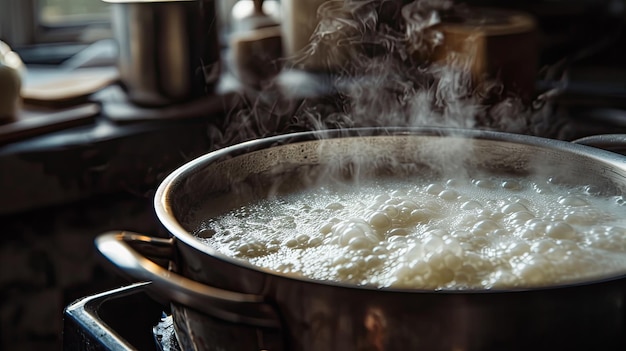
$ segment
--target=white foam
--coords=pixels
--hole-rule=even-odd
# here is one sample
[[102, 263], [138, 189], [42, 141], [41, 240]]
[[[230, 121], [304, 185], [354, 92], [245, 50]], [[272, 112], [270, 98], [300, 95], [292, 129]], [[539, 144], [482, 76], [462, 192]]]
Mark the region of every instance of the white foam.
[[510, 179], [489, 178], [469, 180], [453, 179], [434, 182], [417, 179], [362, 182], [357, 186], [326, 186], [250, 205], [206, 221], [202, 227], [216, 233], [203, 241], [222, 253], [278, 273], [371, 286], [431, 289], [467, 289], [529, 287], [564, 283], [626, 272], [626, 213], [622, 196], [604, 197], [594, 195], [587, 187], [568, 188], [546, 180]]

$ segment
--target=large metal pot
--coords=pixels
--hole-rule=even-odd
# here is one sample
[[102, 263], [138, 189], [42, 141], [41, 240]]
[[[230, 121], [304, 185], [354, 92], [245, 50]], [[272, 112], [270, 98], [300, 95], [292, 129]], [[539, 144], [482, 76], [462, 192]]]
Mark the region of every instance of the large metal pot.
[[214, 0], [102, 0], [112, 4], [112, 19], [114, 35], [119, 47], [118, 67], [121, 81], [131, 101], [140, 105], [157, 106], [182, 102], [207, 95], [214, 88], [220, 73], [220, 49], [218, 41], [218, 28]]
[[[443, 172], [462, 172], [474, 170], [501, 173], [558, 175], [560, 181], [593, 185], [608, 193], [624, 194], [626, 190], [626, 159], [621, 155], [571, 143], [520, 135], [475, 130], [387, 128], [300, 133], [256, 140], [210, 153], [183, 166], [171, 174], [158, 188], [154, 204], [159, 220], [173, 238], [158, 239], [125, 232], [107, 233], [97, 239], [98, 251], [136, 280], [150, 280], [155, 293], [170, 301], [178, 337], [185, 349], [222, 350], [524, 350], [534, 349], [575, 350], [623, 350], [626, 345], [626, 277], [624, 273], [588, 282], [532, 289], [451, 291], [427, 291], [373, 288], [284, 276], [266, 271], [216, 252], [189, 233], [195, 228], [193, 212], [198, 206], [224, 194], [231, 194], [232, 207], [262, 196], [283, 182], [300, 183], [306, 187], [316, 182], [314, 175], [335, 170], [351, 177], [371, 172], [395, 170], [416, 164]], [[170, 271], [147, 260], [139, 251], [152, 257], [165, 257], [171, 260]], [[444, 146], [459, 145], [447, 153]], [[445, 163], [437, 163], [443, 159], [454, 161]]]

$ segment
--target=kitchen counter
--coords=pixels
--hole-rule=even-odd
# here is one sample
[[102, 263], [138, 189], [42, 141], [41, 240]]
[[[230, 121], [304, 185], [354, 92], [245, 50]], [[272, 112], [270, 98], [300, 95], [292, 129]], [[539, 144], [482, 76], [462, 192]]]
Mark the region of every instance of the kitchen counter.
[[0, 187], [4, 195], [0, 198], [0, 216], [43, 207], [64, 204], [87, 198], [94, 195], [117, 192], [142, 193], [154, 188], [169, 172], [186, 162], [210, 150], [211, 146], [207, 125], [223, 115], [233, 97], [229, 95], [216, 95], [176, 106], [157, 108], [141, 108], [126, 102], [119, 86], [111, 86], [97, 93], [81, 107], [94, 116], [82, 124], [0, 145]]

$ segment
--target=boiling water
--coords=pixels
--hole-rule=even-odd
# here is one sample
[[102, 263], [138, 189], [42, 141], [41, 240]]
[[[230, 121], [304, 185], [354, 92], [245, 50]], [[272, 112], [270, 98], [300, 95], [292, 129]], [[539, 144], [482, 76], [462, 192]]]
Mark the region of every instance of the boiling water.
[[370, 286], [424, 289], [476, 289], [529, 287], [558, 284], [626, 272], [626, 201], [624, 196], [597, 196], [592, 186], [566, 187], [550, 180], [484, 177], [479, 179], [450, 179], [438, 181], [387, 179], [350, 185], [330, 185], [261, 201], [235, 209], [226, 214], [204, 221], [196, 233], [207, 244], [225, 255], [243, 260], [261, 268], [281, 274]]

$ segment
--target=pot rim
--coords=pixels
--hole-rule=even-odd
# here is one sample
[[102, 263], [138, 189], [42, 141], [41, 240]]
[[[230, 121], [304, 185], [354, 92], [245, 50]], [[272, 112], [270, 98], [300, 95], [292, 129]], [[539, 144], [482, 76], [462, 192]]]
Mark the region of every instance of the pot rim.
[[202, 253], [244, 269], [273, 276], [277, 278], [350, 289], [383, 291], [393, 293], [483, 294], [527, 292], [559, 289], [603, 283], [626, 278], [626, 269], [621, 273], [604, 276], [593, 279], [535, 287], [475, 289], [445, 289], [435, 290], [366, 286], [334, 281], [319, 280], [305, 277], [299, 277], [278, 273], [223, 254], [204, 244], [182, 226], [175, 216], [170, 201], [170, 194], [174, 191], [176, 184], [199, 169], [225, 156], [245, 153], [255, 150], [260, 150], [274, 146], [296, 142], [349, 137], [402, 135], [456, 137], [494, 141], [499, 141], [551, 149], [578, 155], [583, 155], [616, 168], [626, 171], [626, 158], [622, 155], [592, 147], [559, 140], [527, 135], [487, 130], [440, 127], [368, 127], [331, 130], [323, 130], [292, 133], [251, 140], [213, 151], [198, 157], [182, 165], [167, 176], [158, 187], [154, 197], [154, 206], [157, 217], [162, 224], [174, 238]]

